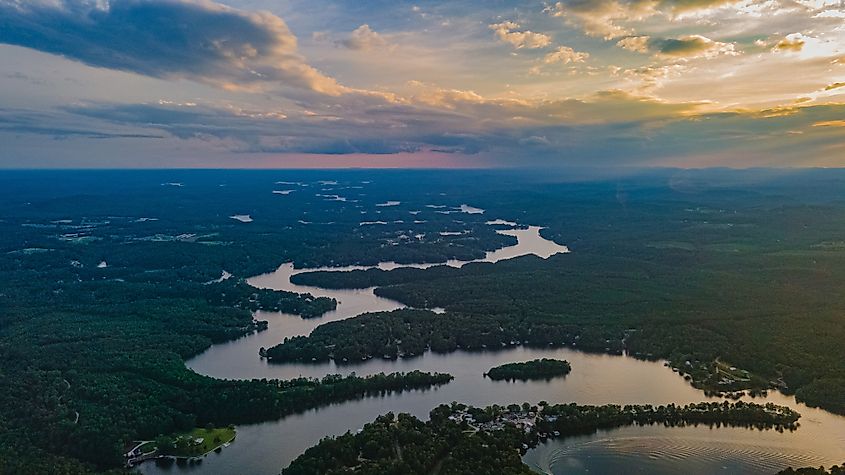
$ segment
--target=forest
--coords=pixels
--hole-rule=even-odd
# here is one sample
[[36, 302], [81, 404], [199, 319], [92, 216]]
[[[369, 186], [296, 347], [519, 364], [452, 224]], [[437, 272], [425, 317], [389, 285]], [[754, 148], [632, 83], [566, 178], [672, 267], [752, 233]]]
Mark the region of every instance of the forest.
[[258, 289], [249, 285], [242, 279], [229, 278], [220, 282], [207, 285], [206, 297], [212, 304], [246, 309], [252, 312], [259, 310], [295, 314], [305, 318], [318, 318], [327, 312], [336, 309], [338, 303], [333, 299], [322, 297], [314, 297], [309, 294], [297, 294], [290, 292], [267, 289]]
[[[0, 362], [0, 464], [0, 474], [84, 473], [115, 470], [123, 464], [122, 451], [125, 442], [192, 430], [210, 423], [221, 426], [270, 420], [325, 404], [387, 392], [429, 387], [449, 382], [450, 375], [419, 373], [283, 381], [267, 380], [233, 381], [216, 380], [188, 371], [183, 361], [216, 344], [265, 328], [251, 313], [260, 309], [318, 317], [337, 305], [331, 299], [251, 288], [243, 278], [272, 270], [292, 256], [325, 255], [327, 265], [333, 257], [319, 251], [332, 232], [284, 229], [292, 213], [321, 212], [308, 200], [277, 213], [278, 203], [269, 203], [274, 180], [267, 180], [267, 198], [250, 193], [255, 176], [239, 182], [228, 175], [188, 174], [198, 183], [195, 189], [160, 185], [173, 180], [150, 173], [126, 174], [67, 172], [47, 180], [53, 172], [0, 174]], [[262, 207], [262, 201], [273, 221], [252, 227], [228, 218], [243, 207]], [[378, 241], [394, 234], [361, 230], [367, 241], [354, 250], [357, 259], [364, 247], [379, 248]], [[483, 255], [483, 249], [461, 250], [457, 245], [455, 255]], [[232, 182], [231, 191], [218, 188], [218, 177]], [[223, 270], [234, 276], [221, 281]], [[347, 214], [345, 210], [330, 210], [326, 213]]]
[[785, 407], [744, 403], [704, 403], [681, 406], [580, 406], [575, 404], [551, 405], [542, 402], [533, 406], [529, 404], [476, 408], [457, 403], [439, 406], [431, 411], [429, 420], [424, 422], [411, 415], [389, 413], [364, 426], [361, 431], [323, 439], [282, 470], [282, 475], [328, 475], [345, 473], [378, 474], [521, 474], [534, 473], [521, 460], [521, 455], [529, 448], [548, 438], [563, 437], [630, 425], [664, 424], [669, 425], [702, 424], [719, 424], [760, 428], [794, 429], [800, 415]]
[[[319, 286], [359, 288], [377, 285], [376, 294], [416, 308], [445, 308], [439, 319], [419, 313], [398, 313], [383, 320], [361, 315], [353, 330], [352, 322], [313, 332], [314, 344], [299, 340], [283, 343], [285, 358], [312, 351], [317, 359], [331, 357], [321, 343], [349, 338], [350, 342], [334, 350], [359, 357], [412, 355], [427, 347], [433, 351], [502, 347], [517, 344], [532, 346], [569, 346], [583, 350], [626, 354], [645, 359], [665, 359], [699, 388], [714, 392], [778, 388], [809, 404], [845, 415], [845, 299], [839, 289], [845, 282], [845, 246], [842, 239], [845, 220], [845, 195], [840, 176], [824, 179], [810, 174], [745, 181], [726, 173], [717, 183], [703, 177], [685, 176], [683, 190], [648, 181], [619, 181], [612, 189], [585, 184], [539, 186], [529, 192], [503, 192], [486, 208], [506, 218], [545, 225], [542, 236], [568, 246], [573, 252], [544, 259], [528, 256], [494, 264], [476, 263], [458, 267], [306, 273], [295, 276], [298, 282]], [[746, 372], [742, 377], [727, 377], [719, 371], [719, 361]], [[386, 336], [396, 331], [411, 339], [395, 347]], [[536, 205], [560, 199], [566, 189], [566, 207]]]
[[565, 360], [560, 360], [545, 358], [525, 362], [513, 363], [508, 363], [491, 368], [485, 375], [493, 380], [518, 380], [549, 379], [555, 377], [568, 375], [571, 371], [571, 366], [569, 362]]
[[[463, 267], [296, 276], [302, 280], [332, 279], [340, 287], [378, 286], [377, 293], [418, 308], [445, 307], [446, 314], [406, 310], [345, 322], [318, 327], [312, 339], [289, 341], [280, 359], [399, 358], [429, 350], [490, 349], [504, 345], [565, 345], [581, 349], [664, 359], [699, 379], [718, 359], [814, 405], [845, 414], [844, 298], [840, 290], [845, 279], [845, 175], [807, 171], [784, 175], [760, 171], [657, 171], [617, 179], [575, 182], [564, 176], [535, 176], [523, 172], [437, 171], [173, 171], [14, 171], [0, 173], [0, 382], [0, 473], [85, 473], [119, 467], [123, 441], [189, 430], [210, 422], [219, 426], [270, 419], [332, 401], [358, 397], [370, 391], [423, 387], [448, 381], [448, 375], [414, 375], [298, 381], [221, 381], [188, 371], [183, 362], [209, 347], [265, 328], [251, 316], [258, 307], [316, 317], [335, 306], [329, 299], [249, 288], [244, 279], [292, 262], [296, 268], [359, 264], [433, 262], [476, 259], [515, 240], [485, 222], [496, 217], [544, 227], [542, 235], [574, 251], [545, 260], [530, 256], [492, 264], [471, 264]], [[486, 210], [483, 214], [460, 213], [463, 202]], [[327, 351], [326, 343], [347, 338], [352, 343]], [[251, 215], [252, 223], [231, 219], [233, 215]], [[328, 199], [325, 194], [343, 195], [348, 201]], [[272, 193], [278, 189], [295, 190], [286, 196]]]
[[526, 316], [522, 318], [510, 315], [449, 313], [446, 317], [427, 310], [401, 309], [390, 312], [370, 313], [318, 326], [310, 335], [288, 338], [279, 345], [267, 349], [265, 355], [274, 362], [335, 360], [340, 363], [352, 363], [377, 357], [388, 359], [404, 358], [417, 356], [428, 350], [443, 353], [459, 350], [472, 351], [510, 347], [518, 345], [543, 348], [570, 345], [586, 351], [622, 352], [622, 340], [609, 341], [601, 328], [584, 328]]

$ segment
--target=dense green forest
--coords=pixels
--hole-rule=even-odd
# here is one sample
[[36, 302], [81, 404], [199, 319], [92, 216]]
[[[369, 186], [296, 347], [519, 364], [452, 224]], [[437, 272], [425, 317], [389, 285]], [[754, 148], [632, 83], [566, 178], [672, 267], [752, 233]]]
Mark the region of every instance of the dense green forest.
[[[584, 336], [576, 326], [556, 325], [547, 325], [528, 319], [506, 315], [453, 313], [445, 317], [426, 310], [401, 309], [390, 312], [371, 313], [318, 326], [309, 336], [300, 336], [287, 339], [281, 344], [266, 350], [266, 356], [272, 361], [278, 362], [295, 361], [324, 361], [332, 359], [342, 363], [360, 361], [376, 357], [389, 359], [418, 356], [428, 349], [437, 352], [448, 352], [458, 350], [477, 350], [501, 348], [523, 344], [527, 346], [544, 347], [555, 345], [579, 344], [582, 349], [608, 350], [608, 344], [602, 334]], [[617, 344], [620, 353], [622, 344]]]
[[515, 428], [504, 429], [497, 433], [480, 432], [472, 435], [467, 434], [464, 427], [440, 418], [424, 422], [410, 415], [389, 413], [366, 425], [358, 434], [348, 433], [339, 437], [323, 439], [317, 446], [309, 449], [288, 467], [282, 470], [282, 475], [332, 475], [344, 473], [379, 474], [405, 474], [409, 475], [434, 473], [451, 474], [528, 475], [534, 473], [521, 462], [520, 452], [516, 449], [522, 442], [522, 431]]
[[246, 309], [252, 311], [263, 310], [297, 314], [304, 318], [317, 318], [337, 307], [337, 301], [324, 297], [314, 297], [309, 294], [296, 294], [288, 292], [265, 289], [258, 289], [248, 285], [241, 279], [230, 278], [225, 280], [206, 285], [206, 292], [207, 298], [211, 303], [222, 306], [229, 306]]
[[525, 362], [513, 363], [508, 363], [491, 368], [485, 375], [493, 380], [517, 380], [548, 379], [559, 376], [565, 376], [571, 372], [571, 366], [568, 361], [543, 358]]
[[401, 309], [390, 312], [370, 313], [318, 326], [310, 335], [288, 338], [279, 345], [267, 349], [265, 354], [273, 362], [299, 361], [324, 361], [332, 359], [342, 363], [359, 361], [377, 357], [389, 359], [418, 356], [428, 349], [437, 352], [466, 351], [502, 348], [520, 345], [542, 347], [572, 345], [584, 350], [622, 352], [622, 341], [609, 341], [601, 331], [586, 331], [576, 325], [563, 324], [508, 314], [491, 314], [450, 313], [444, 316], [426, 310]]
[[334, 302], [283, 292], [255, 291], [236, 279], [209, 284], [186, 280], [198, 276], [190, 269], [148, 274], [147, 269], [101, 268], [74, 264], [72, 260], [44, 259], [44, 254], [22, 255], [5, 253], [0, 271], [4, 282], [0, 320], [0, 382], [5, 389], [0, 396], [0, 473], [50, 473], [38, 467], [67, 466], [67, 471], [84, 473], [93, 469], [121, 466], [123, 444], [130, 440], [145, 439], [211, 422], [218, 424], [253, 422], [274, 418], [330, 402], [360, 397], [371, 392], [416, 388], [445, 383], [449, 376], [418, 374], [285, 381], [219, 381], [187, 371], [182, 360], [201, 351], [214, 342], [225, 341], [262, 328], [261, 322], [255, 322], [249, 309], [269, 304], [271, 308], [291, 312], [320, 313], [334, 306]]
[[[30, 173], [20, 172], [0, 175], [0, 362], [0, 474], [83, 473], [121, 466], [124, 442], [193, 429], [196, 425], [242, 423], [272, 419], [324, 404], [383, 392], [427, 387], [448, 382], [451, 376], [419, 373], [285, 381], [220, 381], [187, 371], [182, 361], [215, 344], [265, 328], [252, 318], [252, 310], [263, 309], [316, 317], [336, 306], [332, 299], [252, 288], [242, 278], [270, 270], [297, 255], [297, 265], [330, 264], [336, 259], [367, 259], [365, 249], [379, 249], [383, 240], [396, 239], [396, 229], [366, 229], [347, 217], [344, 231], [289, 226], [304, 214], [327, 214], [326, 221], [349, 214], [348, 210], [317, 207], [313, 194], [279, 210], [278, 197], [271, 194], [274, 180], [267, 180], [266, 196], [250, 194], [255, 176], [240, 182], [238, 176], [189, 174], [196, 188], [160, 185], [173, 180], [146, 172], [114, 175], [109, 172]], [[438, 238], [407, 259], [428, 256], [435, 259], [484, 255], [478, 241], [449, 243]], [[269, 218], [247, 224], [228, 218], [234, 214], [255, 212], [264, 206]], [[359, 232], [362, 243], [344, 252], [347, 231]], [[231, 188], [219, 187], [218, 179], [229, 180]], [[230, 271], [235, 276], [221, 280], [222, 271]], [[494, 234], [489, 245], [501, 245]]]
[[[349, 338], [346, 359], [405, 355], [508, 345], [567, 345], [595, 351], [627, 352], [645, 358], [663, 358], [705, 383], [716, 360], [749, 372], [751, 379], [780, 383], [806, 402], [845, 414], [845, 358], [843, 354], [845, 301], [840, 290], [845, 279], [845, 178], [842, 174], [708, 171], [693, 173], [668, 170], [610, 180], [583, 182], [519, 172], [352, 171], [292, 172], [133, 171], [4, 172], [0, 177], [0, 359], [0, 473], [74, 473], [119, 466], [123, 441], [188, 430], [208, 422], [221, 425], [275, 418], [305, 408], [382, 389], [399, 389], [443, 383], [448, 376], [417, 375], [318, 381], [219, 381], [187, 371], [183, 361], [215, 344], [263, 329], [250, 312], [261, 307], [315, 318], [337, 303], [312, 296], [253, 289], [242, 280], [292, 261], [297, 268], [397, 261], [403, 263], [475, 259], [515, 241], [484, 222], [500, 218], [546, 227], [541, 234], [571, 248], [573, 254], [446, 268], [303, 275], [296, 278], [341, 287], [379, 286], [378, 293], [419, 308], [444, 307], [447, 314], [407, 311], [355, 320], [357, 331], [344, 322], [315, 331], [314, 341]], [[305, 340], [292, 345], [302, 358], [328, 358], [326, 350]], [[400, 345], [366, 337], [385, 331], [407, 332]], [[484, 214], [460, 213], [463, 202], [486, 209]], [[230, 218], [249, 214], [251, 223]]]
[[[672, 185], [619, 181], [613, 191], [585, 184], [539, 186], [529, 191], [500, 193], [495, 216], [544, 225], [543, 236], [568, 246], [573, 253], [544, 259], [528, 256], [495, 264], [476, 263], [461, 267], [304, 273], [296, 276], [298, 282], [313, 285], [355, 288], [377, 286], [376, 294], [419, 308], [445, 307], [447, 313], [437, 317], [402, 312], [383, 321], [362, 315], [356, 323], [365, 325], [354, 330], [350, 322], [314, 332], [314, 342], [288, 341], [289, 350], [315, 351], [318, 358], [326, 356], [318, 342], [351, 338], [342, 349], [356, 355], [369, 351], [366, 334], [378, 335], [372, 356], [395, 353], [418, 354], [420, 348], [443, 351], [512, 345], [565, 345], [585, 350], [628, 354], [647, 359], [665, 358], [698, 387], [715, 392], [778, 387], [809, 404], [845, 414], [845, 299], [839, 290], [845, 281], [845, 190], [840, 181], [804, 175], [793, 181], [781, 177], [738, 184], [728, 177], [717, 185], [691, 175]], [[412, 339], [392, 352], [383, 332], [404, 331]], [[536, 203], [556, 201], [566, 190], [565, 206], [543, 206]], [[720, 362], [739, 369], [738, 376], [722, 374]]]
[[429, 421], [424, 422], [410, 415], [389, 413], [368, 424], [358, 433], [326, 438], [299, 457], [282, 471], [282, 475], [326, 475], [346, 473], [375, 474], [528, 474], [533, 473], [521, 460], [521, 455], [529, 448], [548, 438], [563, 437], [630, 425], [666, 424], [671, 426], [695, 424], [743, 426], [759, 428], [794, 429], [800, 415], [787, 408], [769, 404], [765, 406], [740, 402], [733, 404], [725, 403], [692, 404], [684, 406], [615, 405], [597, 406], [530, 404], [476, 408], [457, 403], [439, 406], [431, 411]]

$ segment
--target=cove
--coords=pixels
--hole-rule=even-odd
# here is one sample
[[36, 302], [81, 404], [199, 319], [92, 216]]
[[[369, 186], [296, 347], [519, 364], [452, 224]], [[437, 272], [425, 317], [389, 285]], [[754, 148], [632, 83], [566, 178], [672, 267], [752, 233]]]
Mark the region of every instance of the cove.
[[[400, 303], [375, 296], [372, 289], [334, 290], [291, 284], [290, 277], [296, 273], [318, 270], [348, 270], [368, 268], [359, 266], [295, 270], [292, 264], [283, 264], [275, 272], [248, 279], [255, 286], [338, 298], [338, 308], [321, 318], [307, 320], [290, 314], [258, 312], [256, 318], [270, 322], [266, 331], [212, 347], [186, 363], [188, 367], [201, 374], [227, 379], [318, 377], [333, 373], [362, 375], [384, 372], [419, 370], [449, 372], [456, 380], [437, 389], [407, 392], [331, 405], [267, 423], [239, 426], [236, 442], [219, 454], [210, 454], [199, 467], [160, 469], [150, 462], [139, 467], [142, 473], [202, 472], [211, 474], [236, 473], [274, 474], [323, 437], [354, 431], [384, 412], [407, 412], [423, 418], [438, 404], [458, 401], [477, 406], [529, 402], [596, 404], [680, 404], [710, 400], [660, 362], [638, 360], [632, 357], [585, 353], [566, 348], [550, 349], [511, 348], [500, 351], [435, 354], [430, 352], [416, 358], [393, 360], [375, 359], [352, 365], [338, 365], [333, 362], [314, 364], [270, 364], [258, 357], [258, 347], [275, 345], [286, 337], [309, 334], [317, 325], [367, 312], [391, 310], [403, 307]], [[630, 427], [591, 435], [548, 442], [528, 452], [523, 460], [538, 471], [549, 473], [677, 473], [680, 462], [687, 473], [772, 473], [787, 465], [808, 466], [840, 464], [845, 454], [845, 418], [795, 402], [793, 398], [771, 391], [767, 397], [743, 400], [782, 404], [802, 412], [801, 427], [793, 433], [762, 432], [738, 428], [680, 427]], [[569, 376], [548, 381], [494, 382], [482, 376], [490, 367], [513, 361], [525, 361], [541, 357], [566, 359], [573, 365]], [[539, 233], [541, 228], [535, 227], [500, 230], [517, 238], [517, 245], [490, 252], [481, 261], [491, 262], [534, 253], [543, 257], [569, 251], [563, 246], [544, 239]], [[387, 270], [401, 266], [390, 262], [376, 266]], [[451, 261], [445, 264], [459, 267], [467, 262]], [[423, 268], [441, 264], [413, 265]]]

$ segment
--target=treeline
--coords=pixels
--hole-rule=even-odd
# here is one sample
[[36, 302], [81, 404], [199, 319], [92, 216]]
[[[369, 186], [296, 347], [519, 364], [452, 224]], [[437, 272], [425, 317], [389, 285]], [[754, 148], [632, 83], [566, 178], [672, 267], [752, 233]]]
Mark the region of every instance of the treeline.
[[582, 328], [572, 325], [544, 321], [532, 316], [450, 314], [442, 315], [423, 310], [401, 309], [390, 312], [365, 314], [352, 318], [319, 325], [310, 335], [287, 338], [281, 344], [267, 349], [265, 355], [272, 361], [280, 362], [295, 361], [320, 361], [353, 362], [374, 358], [393, 359], [420, 355], [427, 350], [444, 353], [459, 350], [491, 350], [523, 345], [532, 347], [571, 346], [587, 350], [622, 353], [621, 331], [610, 340], [601, 328]]
[[549, 379], [558, 376], [563, 376], [571, 373], [571, 366], [569, 362], [565, 360], [560, 360], [545, 358], [525, 362], [509, 363], [491, 368], [485, 375], [493, 380], [516, 380]]
[[535, 406], [528, 404], [477, 408], [457, 403], [439, 406], [431, 411], [429, 421], [424, 422], [410, 415], [389, 413], [364, 426], [358, 433], [326, 438], [293, 461], [290, 466], [282, 470], [283, 475], [326, 475], [346, 473], [379, 474], [385, 473], [422, 474], [436, 473], [453, 474], [524, 474], [533, 473], [520, 459], [524, 452], [546, 438], [563, 437], [632, 425], [664, 424], [668, 426], [703, 424], [785, 429], [795, 428], [800, 415], [786, 407], [743, 403], [703, 403], [680, 406], [672, 404], [664, 406], [632, 405], [581, 406], [574, 404], [550, 405], [542, 402]]
[[821, 407], [840, 414], [845, 414], [845, 378], [832, 378], [820, 377], [798, 388], [795, 394], [797, 400], [803, 402], [812, 407]]
[[828, 471], [823, 467], [814, 468], [808, 467], [794, 469], [790, 467], [777, 473], [777, 475], [845, 475], [845, 463], [843, 463], [841, 467], [837, 465], [832, 466]]
[[[199, 399], [203, 402], [184, 408], [196, 416], [194, 425], [236, 423], [250, 423], [277, 418], [332, 403], [374, 395], [428, 388], [449, 383], [454, 377], [445, 373], [429, 373], [416, 370], [406, 373], [381, 373], [363, 377], [353, 374], [349, 376], [329, 375], [319, 379], [303, 378], [288, 380], [217, 381], [212, 379]], [[230, 399], [239, 399], [235, 403]]]
[[573, 404], [550, 405], [543, 408], [536, 427], [539, 432], [551, 433], [557, 431], [564, 435], [571, 434], [591, 433], [597, 430], [637, 424], [642, 425], [661, 424], [669, 426], [699, 425], [697, 424], [751, 427], [759, 429], [794, 430], [798, 428], [799, 413], [786, 407], [768, 403], [764, 405], [739, 401], [735, 403], [723, 402], [705, 402], [682, 405], [671, 404], [658, 406], [648, 405], [630, 405], [580, 406]]
[[[409, 267], [405, 268], [399, 268], [388, 271], [376, 268], [371, 269], [340, 272], [332, 271], [321, 271], [305, 272], [293, 275], [290, 280], [297, 285], [315, 286], [328, 289], [336, 289], [365, 288], [413, 282], [422, 278], [427, 280], [457, 275], [457, 268], [444, 265], [441, 265], [423, 269]], [[429, 261], [417, 261], [421, 262], [431, 262]]]
[[310, 294], [299, 294], [291, 292], [268, 289], [259, 289], [251, 286], [242, 279], [232, 278], [207, 285], [206, 298], [213, 304], [247, 309], [251, 311], [259, 310], [281, 312], [299, 315], [303, 318], [314, 318], [319, 317], [329, 311], [335, 310], [337, 306], [337, 300], [326, 297], [315, 297]]

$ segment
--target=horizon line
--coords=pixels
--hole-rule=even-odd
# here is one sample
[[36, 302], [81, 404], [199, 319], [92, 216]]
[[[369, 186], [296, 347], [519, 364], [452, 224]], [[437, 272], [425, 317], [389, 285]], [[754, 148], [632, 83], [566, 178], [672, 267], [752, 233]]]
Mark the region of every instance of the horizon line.
[[0, 166], [0, 172], [29, 171], [549, 171], [586, 170], [610, 172], [614, 170], [622, 171], [677, 170], [689, 171], [708, 170], [742, 171], [757, 170], [845, 170], [845, 165], [836, 167], [824, 166], [757, 166], [741, 167], [719, 166], [691, 167], [667, 166], [619, 166], [611, 167], [569, 166], [554, 167], [510, 166], [470, 167], [4, 167]]

